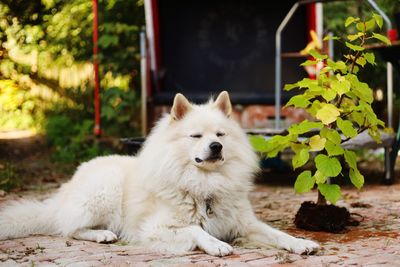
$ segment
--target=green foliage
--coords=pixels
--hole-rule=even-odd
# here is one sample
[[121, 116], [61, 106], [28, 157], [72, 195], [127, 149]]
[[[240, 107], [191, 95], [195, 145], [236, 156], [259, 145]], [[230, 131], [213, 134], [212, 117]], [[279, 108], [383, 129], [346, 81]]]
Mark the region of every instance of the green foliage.
[[[353, 27], [352, 32], [344, 41], [349, 53], [344, 55], [344, 59], [335, 61], [315, 50], [309, 51], [314, 60], [305, 61], [307, 65], [315, 65], [321, 62], [325, 63], [316, 80], [306, 78], [296, 83], [285, 86], [284, 90], [294, 90], [298, 87], [302, 89], [301, 94], [296, 95], [290, 99], [286, 106], [305, 109], [315, 120], [292, 125], [285, 136], [277, 135], [268, 140], [262, 137], [251, 137], [251, 142], [256, 150], [265, 153], [269, 157], [273, 157], [285, 149], [290, 148], [295, 154], [292, 160], [292, 164], [294, 169], [304, 166], [311, 158], [309, 153], [312, 151], [318, 153], [314, 158], [314, 164], [316, 168], [314, 175], [309, 171], [304, 171], [298, 176], [294, 186], [297, 193], [309, 192], [316, 185], [321, 194], [330, 202], [334, 203], [341, 198], [340, 186], [333, 184], [327, 184], [327, 179], [342, 175], [344, 166], [340, 165], [343, 158], [349, 170], [349, 179], [358, 190], [363, 186], [364, 178], [357, 168], [357, 162], [355, 152], [342, 148], [342, 143], [355, 137], [366, 129], [373, 139], [380, 143], [380, 129], [384, 127], [384, 123], [378, 119], [371, 106], [373, 99], [372, 90], [367, 83], [361, 82], [358, 77], [358, 71], [368, 64], [375, 65], [374, 54], [365, 51], [367, 42], [374, 39], [387, 43], [387, 38], [374, 32], [376, 27], [382, 27], [382, 19], [378, 14], [373, 14], [373, 18], [369, 20], [363, 20], [359, 18], [349, 17], [345, 22], [345, 27]], [[300, 141], [299, 135], [313, 131], [314, 135]], [[340, 41], [343, 40], [338, 37], [333, 39]]]
[[117, 87], [112, 87], [103, 91], [101, 98], [102, 107], [101, 116], [102, 126], [108, 135], [125, 137], [139, 135], [138, 131], [139, 127], [138, 123], [139, 119], [138, 117], [140, 106], [139, 96], [132, 90], [122, 90]]
[[47, 137], [50, 144], [55, 148], [55, 152], [53, 158], [58, 161], [68, 163], [75, 163], [87, 160], [102, 154], [107, 154], [106, 152], [101, 150], [97, 141], [90, 138], [93, 127], [93, 120], [84, 119], [84, 120], [77, 122], [73, 122], [70, 117], [61, 114], [59, 115], [49, 117], [46, 126]]
[[16, 171], [14, 166], [8, 163], [4, 164], [6, 165], [1, 165], [0, 172], [0, 189], [8, 192], [15, 188], [19, 187], [21, 184], [21, 179], [18, 179]]
[[44, 108], [41, 100], [33, 95], [26, 89], [22, 88], [15, 82], [11, 80], [0, 80], [0, 128], [4, 130], [19, 129], [37, 129], [43, 120], [43, 114]]
[[[69, 102], [59, 103], [46, 113], [45, 131], [49, 144], [55, 148], [54, 160], [67, 163], [76, 163], [90, 159], [96, 156], [109, 154], [115, 152], [116, 147], [107, 147], [100, 145], [99, 141], [93, 135], [93, 128], [94, 124], [91, 91], [87, 92], [78, 91], [70, 96], [83, 104], [70, 107]], [[116, 87], [104, 90], [101, 99], [102, 109], [101, 123], [103, 131], [109, 136], [125, 137], [126, 136], [134, 136], [138, 134], [135, 129], [138, 129], [137, 120], [131, 120], [138, 112], [137, 95], [132, 90], [122, 90]]]

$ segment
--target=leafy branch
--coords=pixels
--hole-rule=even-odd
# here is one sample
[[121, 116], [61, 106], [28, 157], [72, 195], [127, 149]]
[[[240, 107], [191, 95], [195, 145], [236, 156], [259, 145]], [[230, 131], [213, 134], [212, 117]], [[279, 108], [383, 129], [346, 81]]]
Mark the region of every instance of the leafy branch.
[[[366, 51], [366, 44], [372, 40], [382, 42], [390, 46], [390, 40], [383, 35], [374, 32], [375, 28], [382, 29], [383, 21], [381, 16], [373, 14], [371, 19], [363, 21], [359, 18], [349, 17], [345, 22], [345, 27], [354, 28], [355, 34], [347, 34], [347, 40], [342, 40], [338, 37], [327, 37], [323, 40], [331, 39], [343, 42], [349, 50], [348, 54], [343, 55], [344, 60], [335, 61], [320, 51], [312, 50], [308, 52], [313, 59], [305, 61], [301, 66], [313, 66], [322, 62], [324, 67], [320, 70], [317, 79], [305, 78], [293, 84], [286, 84], [284, 90], [288, 91], [301, 88], [301, 93], [293, 96], [284, 107], [292, 106], [298, 108], [305, 109], [313, 119], [312, 121], [305, 120], [299, 123], [290, 126], [286, 135], [277, 135], [268, 140], [261, 136], [250, 136], [250, 140], [255, 150], [265, 154], [269, 157], [275, 157], [285, 149], [291, 149], [294, 153], [292, 160], [293, 169], [300, 168], [310, 161], [310, 153], [315, 151], [314, 164], [316, 168], [314, 173], [310, 170], [305, 170], [298, 175], [294, 186], [296, 193], [306, 193], [316, 186], [320, 194], [328, 201], [334, 204], [341, 198], [340, 185], [327, 183], [328, 178], [343, 176], [342, 158], [349, 169], [348, 177], [353, 185], [359, 190], [364, 184], [364, 177], [358, 169], [356, 156], [355, 152], [342, 147], [343, 143], [356, 137], [365, 130], [376, 142], [381, 143], [380, 129], [385, 127], [384, 122], [378, 119], [372, 108], [373, 96], [373, 90], [365, 83], [359, 80], [357, 74], [367, 64], [376, 65], [374, 53]], [[306, 135], [311, 137], [300, 138]]]

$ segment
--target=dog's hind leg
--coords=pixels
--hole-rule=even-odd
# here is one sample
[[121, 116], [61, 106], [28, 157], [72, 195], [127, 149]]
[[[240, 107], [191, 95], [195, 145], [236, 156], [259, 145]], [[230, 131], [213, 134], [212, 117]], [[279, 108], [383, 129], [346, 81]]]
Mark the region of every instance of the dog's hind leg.
[[71, 235], [73, 238], [81, 240], [94, 241], [100, 243], [107, 243], [114, 242], [118, 239], [116, 235], [112, 232], [108, 230], [102, 230], [84, 229], [80, 229], [75, 232]]
[[[110, 242], [116, 240], [116, 235], [114, 234], [119, 232], [122, 210], [122, 184], [123, 174], [116, 166], [94, 166], [88, 165], [78, 171], [73, 182], [62, 189], [60, 193], [55, 199], [58, 203], [58, 209], [55, 214], [57, 225], [61, 235], [79, 239], [100, 242]], [[92, 230], [94, 229], [103, 229], [101, 230]]]

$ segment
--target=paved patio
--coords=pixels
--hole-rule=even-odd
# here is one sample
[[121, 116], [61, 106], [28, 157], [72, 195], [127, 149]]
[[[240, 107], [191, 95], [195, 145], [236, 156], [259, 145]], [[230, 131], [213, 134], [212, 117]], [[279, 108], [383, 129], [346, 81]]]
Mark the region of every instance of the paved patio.
[[[291, 186], [257, 185], [251, 197], [257, 215], [264, 221], [275, 227], [286, 231], [297, 236], [311, 238], [320, 242], [323, 249], [315, 255], [306, 256], [293, 254], [275, 249], [263, 249], [235, 247], [234, 254], [226, 257], [213, 257], [198, 251], [182, 255], [159, 254], [137, 247], [127, 245], [122, 243], [110, 244], [100, 244], [57, 237], [37, 236], [7, 241], [0, 241], [0, 266], [304, 266], [400, 266], [400, 183], [391, 186], [373, 185], [367, 185], [359, 192], [349, 187], [343, 187], [344, 199], [336, 204], [347, 207], [351, 211], [361, 215], [365, 218], [359, 226], [349, 228], [348, 232], [340, 234], [304, 231], [295, 228], [293, 224], [294, 216], [302, 201], [315, 200], [317, 192], [312, 192], [302, 195], [296, 195]], [[10, 194], [0, 197], [0, 205], [4, 204], [6, 200], [18, 198], [22, 196], [39, 195], [34, 192], [25, 192], [20, 195]]]

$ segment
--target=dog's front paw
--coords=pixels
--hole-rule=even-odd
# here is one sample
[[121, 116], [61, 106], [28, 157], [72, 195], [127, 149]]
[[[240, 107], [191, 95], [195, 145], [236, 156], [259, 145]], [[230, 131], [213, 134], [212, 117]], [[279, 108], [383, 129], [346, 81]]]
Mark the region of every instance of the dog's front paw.
[[230, 245], [215, 238], [210, 239], [206, 240], [201, 244], [200, 248], [204, 250], [206, 253], [215, 256], [224, 256], [229, 255], [233, 253], [233, 249]]
[[98, 230], [95, 234], [95, 239], [97, 243], [111, 243], [117, 241], [118, 238], [117, 237], [114, 233], [108, 230]]
[[292, 242], [289, 249], [292, 252], [298, 254], [312, 254], [316, 252], [320, 249], [320, 245], [317, 243], [313, 241], [299, 238], [295, 238]]

